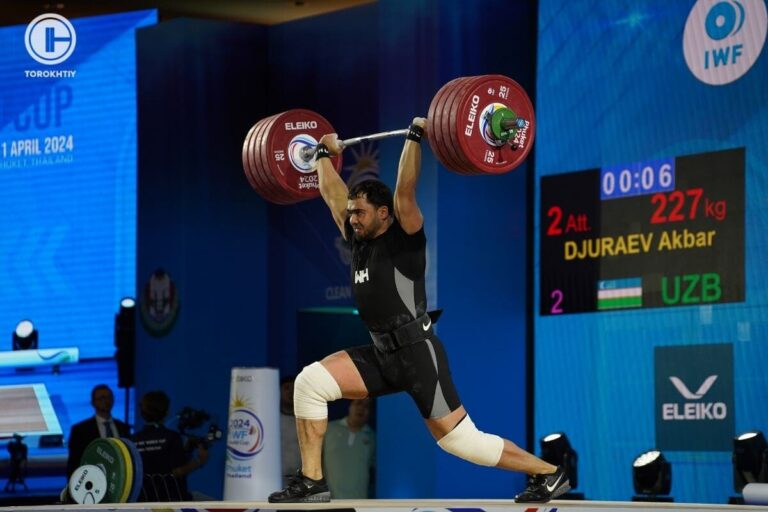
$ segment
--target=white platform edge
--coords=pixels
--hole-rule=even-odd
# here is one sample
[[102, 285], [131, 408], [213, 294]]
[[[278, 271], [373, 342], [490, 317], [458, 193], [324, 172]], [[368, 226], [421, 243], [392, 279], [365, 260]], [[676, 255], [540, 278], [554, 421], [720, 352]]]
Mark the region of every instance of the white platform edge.
[[761, 506], [714, 504], [626, 502], [555, 500], [545, 504], [518, 504], [511, 500], [480, 500], [400, 499], [398, 500], [334, 500], [330, 503], [308, 504], [279, 504], [264, 502], [205, 501], [199, 502], [139, 503], [87, 505], [63, 505], [0, 507], [0, 511], [10, 511], [29, 512], [35, 511], [48, 512], [59, 510], [70, 512], [81, 510], [86, 511], [146, 511], [151, 512], [162, 511], [235, 509], [242, 510], [294, 510], [364, 509], [368, 512], [411, 512], [417, 508], [423, 508], [433, 512], [437, 509], [479, 508], [491, 512], [524, 512], [534, 510], [538, 512], [547, 512], [555, 509], [573, 512], [605, 512], [609, 511], [644, 512], [670, 511], [675, 512], [716, 511], [729, 512], [741, 510], [748, 511], [766, 511], [768, 508]]

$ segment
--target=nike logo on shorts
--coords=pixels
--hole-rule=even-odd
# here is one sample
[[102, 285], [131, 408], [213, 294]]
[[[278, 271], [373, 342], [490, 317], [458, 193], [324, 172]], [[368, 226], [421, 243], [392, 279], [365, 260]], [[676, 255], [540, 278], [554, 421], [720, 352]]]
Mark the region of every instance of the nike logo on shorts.
[[422, 324], [423, 330], [426, 331], [430, 328], [432, 323], [431, 318], [426, 324]]

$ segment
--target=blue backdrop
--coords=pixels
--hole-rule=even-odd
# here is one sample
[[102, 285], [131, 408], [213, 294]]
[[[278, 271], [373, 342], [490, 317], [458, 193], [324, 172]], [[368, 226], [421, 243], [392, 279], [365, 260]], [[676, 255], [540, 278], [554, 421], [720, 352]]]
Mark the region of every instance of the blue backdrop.
[[[745, 265], [746, 297], [745, 302], [672, 308], [542, 316], [536, 315], [535, 433], [538, 438], [552, 431], [566, 431], [580, 455], [580, 486], [589, 499], [624, 500], [633, 494], [631, 464], [638, 453], [667, 443], [660, 400], [676, 393], [667, 378], [677, 373], [690, 390], [696, 390], [708, 375], [719, 375], [708, 396], [720, 395], [728, 405], [727, 419], [688, 420], [678, 434], [701, 439], [715, 421], [735, 421], [734, 435], [752, 428], [768, 429], [768, 379], [763, 368], [768, 355], [764, 309], [768, 298], [768, 276], [765, 265], [768, 152], [768, 91], [765, 86], [768, 73], [765, 51], [741, 49], [757, 61], [743, 76], [725, 85], [711, 85], [697, 78], [684, 55], [684, 32], [693, 30], [701, 44], [692, 50], [701, 67], [706, 51], [739, 43], [742, 36], [759, 43], [759, 8], [763, 1], [745, 2], [747, 19], [743, 31], [720, 42], [705, 34], [704, 18], [688, 17], [697, 8], [706, 16], [714, 2], [621, 1], [617, 2], [544, 0], [540, 1], [537, 85], [539, 129], [536, 152], [537, 178], [566, 172], [734, 148], [746, 148], [745, 227], [745, 262], [730, 260], [729, 265]], [[732, 491], [730, 437], [725, 429], [707, 449], [672, 449], [664, 452], [673, 465], [672, 493], [677, 501], [724, 502]], [[731, 350], [709, 351], [700, 344], [732, 345], [732, 362], [726, 359]], [[537, 205], [536, 234], [547, 216]], [[684, 354], [660, 348], [674, 345], [689, 346]], [[736, 68], [732, 59], [722, 67], [721, 77]], [[534, 303], [539, 310], [538, 282]]]
[[[25, 25], [0, 29], [0, 43], [5, 50], [0, 57], [0, 204], [0, 331], [10, 333], [22, 318], [31, 319], [38, 328], [40, 347], [79, 346], [83, 358], [112, 356], [113, 319], [122, 296], [132, 295], [135, 274], [136, 156], [135, 28], [155, 22], [155, 11], [139, 11], [129, 14], [78, 19], [72, 21], [78, 35], [76, 49], [67, 62], [48, 68], [30, 59], [24, 44]], [[24, 70], [43, 70], [75, 70], [73, 78], [27, 78]], [[39, 153], [33, 150], [14, 153], [16, 142], [36, 140]]]

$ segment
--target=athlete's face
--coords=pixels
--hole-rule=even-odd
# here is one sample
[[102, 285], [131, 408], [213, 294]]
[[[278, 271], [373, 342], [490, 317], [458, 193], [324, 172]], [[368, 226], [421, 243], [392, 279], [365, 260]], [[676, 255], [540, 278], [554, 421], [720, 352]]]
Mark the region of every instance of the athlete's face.
[[368, 202], [366, 198], [348, 199], [347, 212], [354, 235], [357, 240], [367, 240], [379, 235], [388, 217], [388, 209], [385, 205], [377, 208], [372, 204]]

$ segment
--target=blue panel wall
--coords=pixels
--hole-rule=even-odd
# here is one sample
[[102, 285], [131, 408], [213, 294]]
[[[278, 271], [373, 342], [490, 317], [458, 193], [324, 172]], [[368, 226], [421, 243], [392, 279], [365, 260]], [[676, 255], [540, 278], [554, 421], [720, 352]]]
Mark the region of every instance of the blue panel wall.
[[[653, 159], [745, 147], [745, 261], [732, 260], [729, 265], [745, 265], [745, 302], [536, 317], [536, 436], [564, 429], [580, 455], [580, 486], [590, 499], [625, 500], [633, 494], [631, 464], [636, 455], [657, 445], [659, 409], [654, 399], [668, 382], [669, 375], [658, 376], [654, 354], [670, 353], [658, 349], [672, 345], [729, 344], [733, 349], [732, 378], [717, 369], [720, 362], [691, 350], [688, 364], [703, 365], [707, 372], [686, 385], [696, 389], [708, 375], [719, 375], [710, 396], [731, 388], [735, 399], [728, 408], [728, 419], [735, 422], [735, 435], [749, 429], [768, 429], [768, 382], [764, 368], [768, 355], [765, 314], [768, 295], [765, 268], [768, 141], [768, 61], [764, 47], [752, 52], [743, 47], [744, 59], [749, 53], [756, 63], [743, 76], [723, 86], [704, 83], [691, 72], [684, 55], [684, 31], [698, 30], [698, 59], [705, 59], [704, 51], [732, 44], [731, 35], [718, 43], [706, 34], [703, 20], [715, 2], [628, 0], [618, 2], [546, 0], [540, 1], [538, 83], [540, 129], [536, 152], [537, 172], [542, 176]], [[724, 436], [716, 449], [698, 451], [674, 450], [664, 453], [672, 465], [672, 494], [677, 501], [724, 503], [733, 492], [730, 437]], [[757, 10], [765, 3], [743, 2], [741, 37], [760, 44], [765, 38], [765, 23], [760, 37]], [[686, 435], [697, 439], [715, 419], [686, 420]], [[692, 10], [703, 9], [701, 25], [690, 20]], [[719, 191], [709, 189], [704, 194], [716, 197]], [[688, 366], [679, 364], [676, 371], [685, 372]]]
[[[266, 206], [250, 188], [243, 173], [240, 155], [243, 138], [252, 124], [266, 114], [266, 29], [257, 26], [192, 20], [177, 20], [138, 32], [139, 169], [137, 290], [142, 290], [152, 272], [161, 267], [174, 279], [179, 295], [180, 311], [174, 327], [167, 336], [156, 338], [140, 327], [137, 336], [137, 394], [160, 388], [169, 393], [173, 413], [186, 405], [207, 410], [224, 428], [227, 418], [231, 367], [266, 365], [267, 281], [267, 241]], [[209, 463], [190, 477], [190, 488], [221, 498], [223, 481], [224, 441], [212, 448]]]

